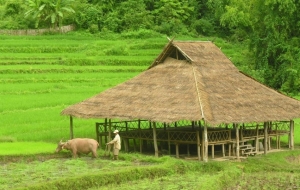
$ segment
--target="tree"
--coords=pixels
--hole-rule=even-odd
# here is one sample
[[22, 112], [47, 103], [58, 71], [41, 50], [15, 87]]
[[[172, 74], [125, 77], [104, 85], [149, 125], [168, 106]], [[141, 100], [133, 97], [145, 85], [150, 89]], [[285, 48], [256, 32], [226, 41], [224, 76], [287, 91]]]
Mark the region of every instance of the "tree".
[[265, 71], [264, 78], [266, 84], [276, 89], [281, 89], [285, 86], [285, 90], [289, 90], [286, 87], [291, 85], [287, 85], [287, 83], [291, 83], [291, 78], [299, 80], [299, 73], [294, 73], [299, 69], [300, 41], [299, 35], [300, 33], [300, 17], [298, 13], [300, 10], [300, 2], [292, 0], [279, 1], [275, 0], [252, 0], [251, 6], [252, 8], [250, 12], [251, 16], [252, 33], [250, 37], [250, 47], [256, 58], [255, 65], [256, 69], [261, 69]]
[[37, 29], [41, 21], [44, 21], [49, 23], [50, 27], [57, 27], [55, 26], [61, 27], [65, 12], [66, 13], [75, 13], [74, 9], [71, 6], [74, 1], [75, 0], [27, 0], [27, 3], [30, 9], [26, 12], [25, 13], [25, 17], [32, 16], [35, 20], [35, 26]]
[[156, 2], [155, 3], [155, 10], [151, 12], [155, 18], [155, 22], [158, 27], [157, 31], [170, 35], [174, 33], [184, 33], [187, 31], [187, 27], [186, 23], [191, 16], [193, 11], [194, 11], [194, 7], [190, 5], [188, 0], [160, 0]]
[[59, 28], [62, 26], [62, 22], [64, 17], [64, 13], [75, 13], [74, 9], [71, 6], [74, 1], [75, 0], [51, 0], [47, 2], [47, 6], [48, 4], [46, 12], [48, 13], [45, 19], [46, 20], [50, 19], [51, 24], [54, 28], [58, 26]]
[[35, 27], [38, 28], [40, 21], [43, 18], [44, 14], [44, 8], [46, 5], [43, 1], [39, 0], [27, 0], [26, 2], [27, 4], [30, 9], [26, 12], [25, 13], [25, 17], [32, 16], [35, 21]]

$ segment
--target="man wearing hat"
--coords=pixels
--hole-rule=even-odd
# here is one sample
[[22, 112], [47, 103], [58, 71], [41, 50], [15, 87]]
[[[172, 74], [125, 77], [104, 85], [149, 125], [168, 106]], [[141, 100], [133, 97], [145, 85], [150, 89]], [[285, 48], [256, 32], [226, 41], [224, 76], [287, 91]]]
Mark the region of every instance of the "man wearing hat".
[[118, 157], [119, 151], [121, 148], [121, 140], [119, 135], [119, 131], [117, 130], [116, 130], [113, 132], [115, 135], [114, 139], [106, 144], [107, 145], [114, 144], [113, 151], [114, 156], [114, 160], [118, 160]]

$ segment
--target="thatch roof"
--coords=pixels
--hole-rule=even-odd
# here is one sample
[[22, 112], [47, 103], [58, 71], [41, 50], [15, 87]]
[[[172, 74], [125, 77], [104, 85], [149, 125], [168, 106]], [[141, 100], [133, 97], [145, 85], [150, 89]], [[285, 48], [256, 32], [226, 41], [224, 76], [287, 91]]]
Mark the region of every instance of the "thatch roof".
[[145, 119], [146, 120], [169, 123], [182, 120], [198, 121], [204, 119], [209, 125], [215, 125], [223, 123], [244, 123], [289, 120], [300, 117], [300, 101], [284, 95], [272, 89], [241, 73], [221, 51], [220, 49], [211, 42], [188, 42], [170, 41], [159, 56], [148, 69], [137, 76], [127, 81], [79, 103], [70, 106], [63, 110], [61, 114], [82, 118], [107, 118], [125, 120]]

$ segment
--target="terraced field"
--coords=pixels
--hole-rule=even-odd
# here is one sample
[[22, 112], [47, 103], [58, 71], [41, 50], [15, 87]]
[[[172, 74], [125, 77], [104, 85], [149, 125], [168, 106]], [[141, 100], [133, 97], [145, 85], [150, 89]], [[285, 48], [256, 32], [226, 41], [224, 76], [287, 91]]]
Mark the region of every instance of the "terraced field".
[[[68, 118], [60, 115], [61, 110], [70, 105], [78, 102], [90, 97], [127, 80], [139, 74], [149, 66], [162, 49], [167, 41], [165, 38], [160, 38], [144, 40], [126, 40], [122, 39], [116, 40], [105, 40], [94, 37], [86, 37], [63, 35], [55, 36], [0, 36], [0, 100], [1, 104], [0, 109], [1, 130], [0, 134], [0, 138], [10, 138], [19, 141], [55, 141], [63, 137], [68, 140], [69, 134], [68, 126], [69, 124]], [[75, 136], [86, 137], [94, 137], [94, 121], [90, 120], [81, 120], [79, 119], [74, 122], [74, 128]]]

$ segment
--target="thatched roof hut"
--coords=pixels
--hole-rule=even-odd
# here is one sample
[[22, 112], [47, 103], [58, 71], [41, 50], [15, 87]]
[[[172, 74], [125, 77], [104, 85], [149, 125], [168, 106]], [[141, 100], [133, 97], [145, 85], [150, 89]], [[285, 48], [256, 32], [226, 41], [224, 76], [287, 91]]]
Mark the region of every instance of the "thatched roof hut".
[[170, 41], [165, 47], [163, 51], [148, 69], [132, 79], [107, 90], [93, 97], [87, 99], [79, 103], [69, 106], [60, 113], [80, 118], [105, 118], [125, 120], [129, 120], [142, 119], [151, 121], [169, 123], [182, 120], [198, 121], [203, 120], [210, 126], [214, 126], [224, 123], [238, 123], [263, 122], [289, 120], [300, 117], [300, 101], [289, 97], [278, 92], [260, 83], [239, 71], [233, 64], [221, 51], [218, 47], [211, 42], [189, 41], [184, 42], [176, 41]]

